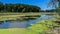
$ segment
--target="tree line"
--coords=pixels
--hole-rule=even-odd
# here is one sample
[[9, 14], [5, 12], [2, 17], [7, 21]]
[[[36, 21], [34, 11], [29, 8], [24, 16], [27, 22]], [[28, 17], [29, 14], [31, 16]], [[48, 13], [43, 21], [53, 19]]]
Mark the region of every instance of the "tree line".
[[42, 9], [40, 7], [31, 5], [23, 4], [3, 4], [1, 1], [0, 4], [0, 12], [38, 12]]
[[46, 11], [42, 10], [41, 9], [41, 8], [37, 6], [25, 4], [3, 4], [1, 1], [0, 4], [0, 12], [23, 12], [21, 13], [28, 12], [46, 12], [44, 11], [49, 12], [54, 12], [55, 10], [56, 9], [48, 10], [44, 10]]

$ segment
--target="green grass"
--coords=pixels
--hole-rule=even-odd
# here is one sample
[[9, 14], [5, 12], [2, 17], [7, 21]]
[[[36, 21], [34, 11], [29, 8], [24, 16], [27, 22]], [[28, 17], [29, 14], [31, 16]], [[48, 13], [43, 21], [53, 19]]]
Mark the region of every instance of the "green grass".
[[0, 34], [24, 34], [26, 30], [22, 28], [10, 28], [6, 29], [0, 29]]
[[37, 32], [30, 30], [29, 30], [22, 28], [11, 28], [7, 29], [0, 29], [0, 34], [37, 34]]

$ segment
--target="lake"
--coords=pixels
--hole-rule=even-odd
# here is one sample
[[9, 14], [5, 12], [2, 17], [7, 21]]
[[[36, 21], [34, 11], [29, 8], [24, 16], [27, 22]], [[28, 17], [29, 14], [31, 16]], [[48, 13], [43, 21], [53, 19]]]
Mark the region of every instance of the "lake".
[[26, 28], [30, 26], [31, 26], [31, 24], [37, 23], [39, 21], [44, 20], [48, 20], [55, 17], [51, 16], [53, 15], [42, 14], [42, 16], [41, 14], [39, 18], [26, 20], [20, 21], [17, 20], [11, 21], [6, 20], [1, 23], [3, 24], [0, 24], [0, 28]]

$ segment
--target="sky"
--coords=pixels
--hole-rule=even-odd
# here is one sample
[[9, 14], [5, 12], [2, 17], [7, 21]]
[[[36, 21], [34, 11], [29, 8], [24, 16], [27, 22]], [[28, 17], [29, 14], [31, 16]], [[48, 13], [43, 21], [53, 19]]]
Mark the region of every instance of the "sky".
[[26, 4], [38, 6], [43, 10], [47, 10], [52, 9], [51, 7], [47, 8], [47, 3], [50, 1], [48, 0], [0, 0], [2, 2], [5, 4], [6, 3], [11, 3], [16, 4], [17, 3]]

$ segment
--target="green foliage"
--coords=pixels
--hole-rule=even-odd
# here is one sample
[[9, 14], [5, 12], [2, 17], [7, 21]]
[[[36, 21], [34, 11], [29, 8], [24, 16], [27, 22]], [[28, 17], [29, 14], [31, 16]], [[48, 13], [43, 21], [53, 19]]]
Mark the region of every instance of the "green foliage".
[[2, 2], [0, 2], [0, 10], [1, 12], [4, 8], [4, 6]]
[[[7, 11], [8, 12], [40, 12], [38, 11], [42, 9], [41, 8], [37, 6], [30, 5], [24, 4], [3, 4], [1, 1], [0, 4], [0, 12], [3, 11], [3, 12]], [[32, 8], [33, 8], [33, 9], [32, 10]], [[4, 10], [5, 10], [5, 11], [4, 11]]]

